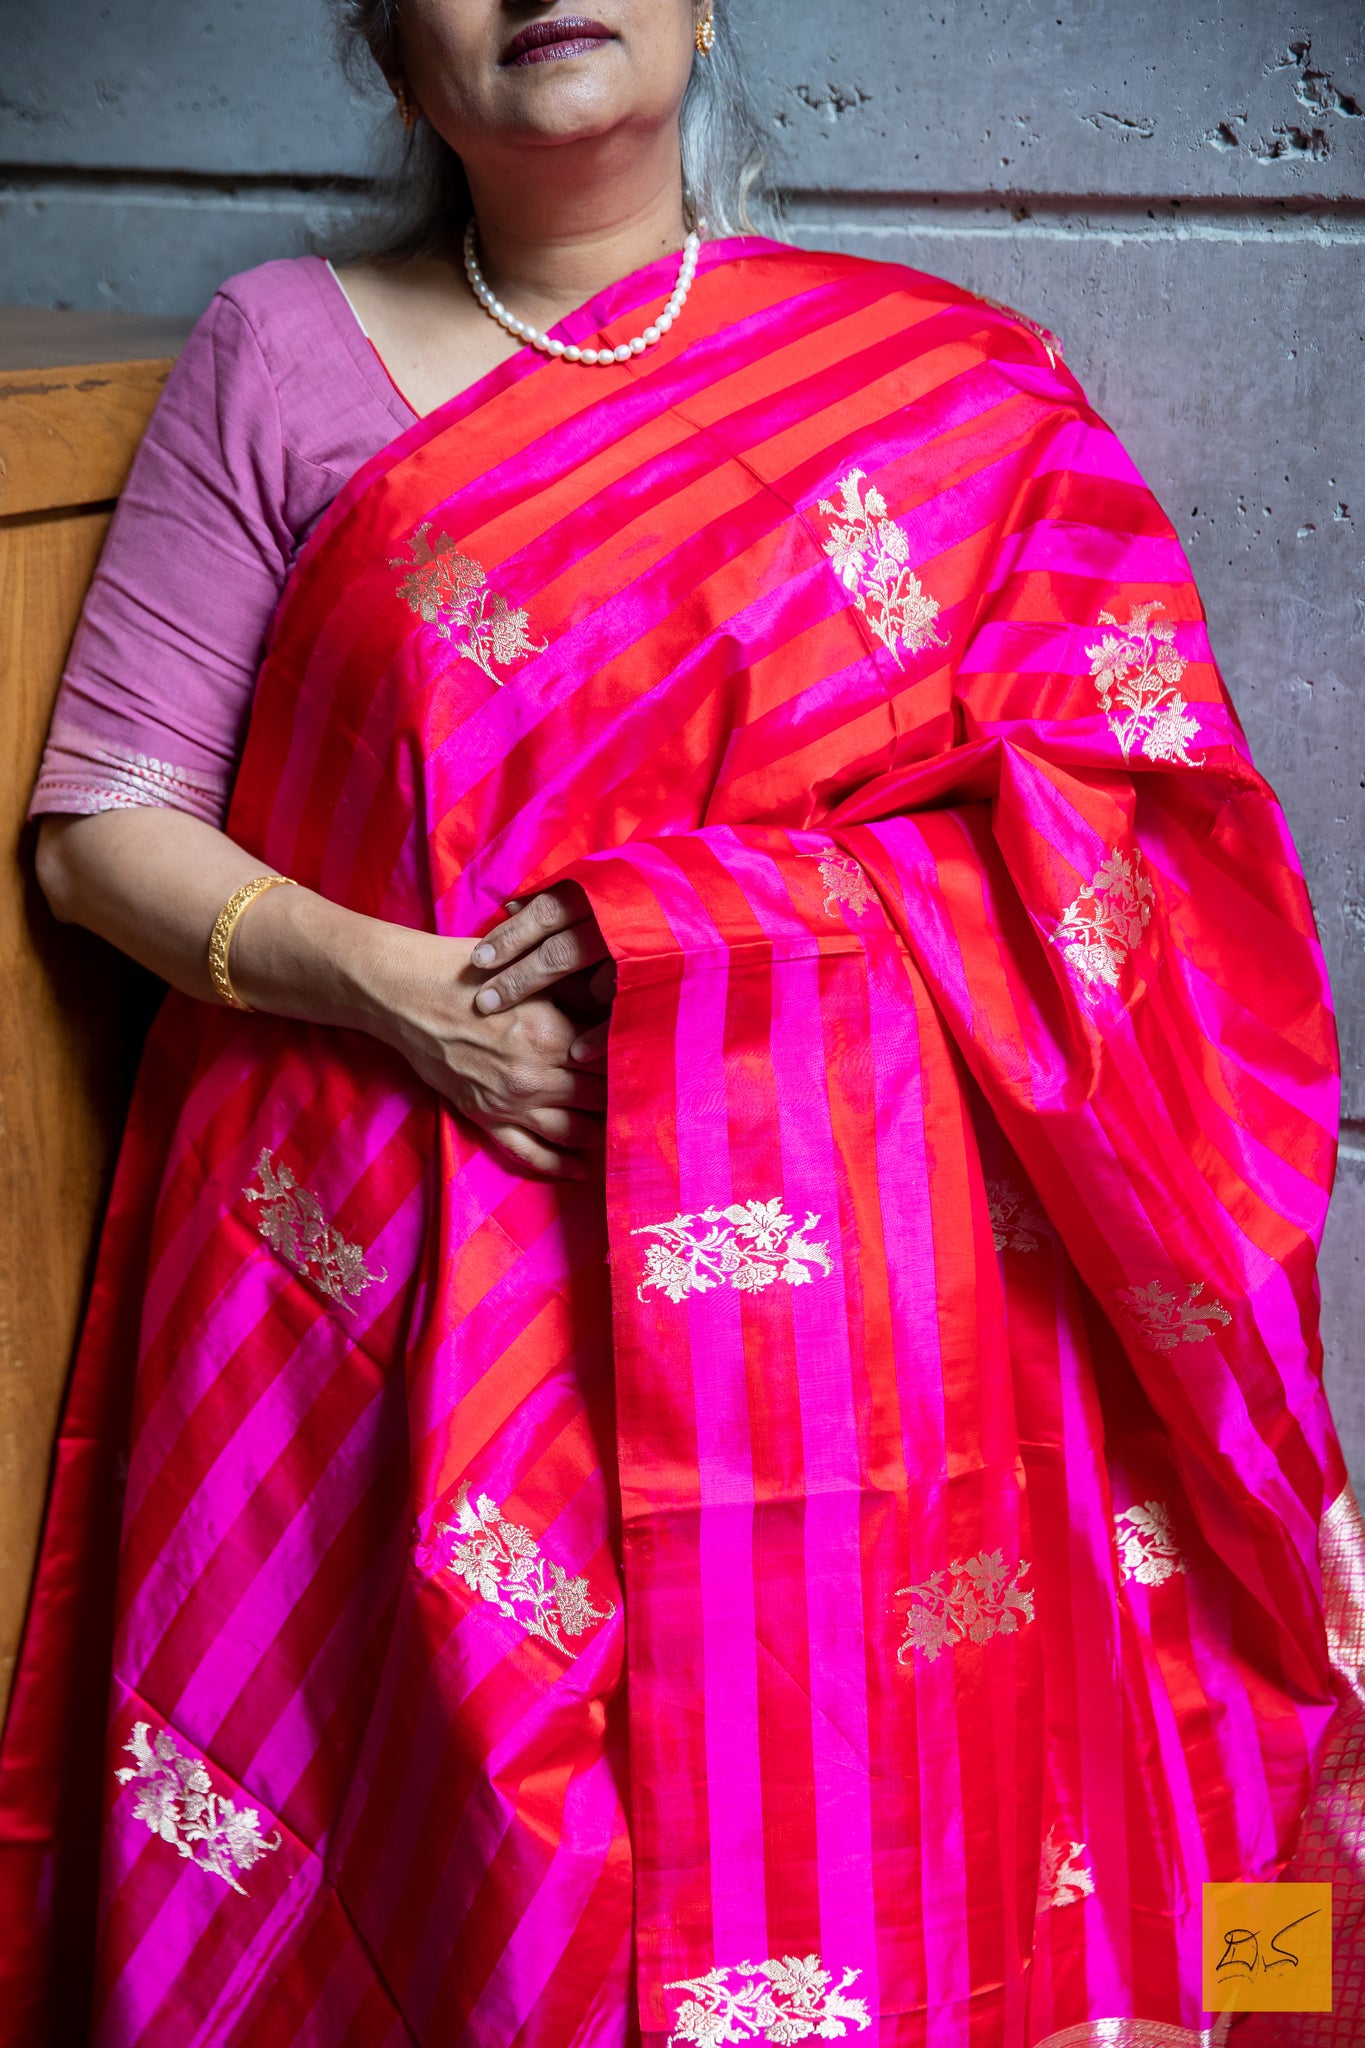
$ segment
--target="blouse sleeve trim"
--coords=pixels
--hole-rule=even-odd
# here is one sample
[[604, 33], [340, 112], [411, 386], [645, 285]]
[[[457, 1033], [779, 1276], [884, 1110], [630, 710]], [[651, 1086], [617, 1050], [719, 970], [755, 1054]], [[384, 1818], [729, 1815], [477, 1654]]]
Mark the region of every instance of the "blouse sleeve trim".
[[[51, 812], [86, 815], [116, 809], [155, 807], [185, 811], [218, 828], [226, 811], [226, 792], [214, 779], [138, 751], [87, 741], [81, 750], [83, 764], [79, 773], [55, 766], [40, 773], [30, 805], [30, 816]], [[63, 751], [70, 752], [70, 739]]]

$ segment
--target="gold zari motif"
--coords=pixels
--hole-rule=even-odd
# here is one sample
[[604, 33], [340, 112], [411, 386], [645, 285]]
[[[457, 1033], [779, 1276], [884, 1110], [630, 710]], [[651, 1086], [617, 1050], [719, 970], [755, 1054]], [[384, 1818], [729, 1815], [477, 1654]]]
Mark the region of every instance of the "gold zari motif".
[[120, 1785], [136, 1784], [135, 1817], [183, 1857], [246, 1897], [237, 1877], [281, 1845], [279, 1832], [267, 1839], [261, 1835], [258, 1810], [238, 1806], [214, 1790], [212, 1778], [203, 1760], [182, 1753], [169, 1729], [160, 1729], [152, 1741], [148, 1722], [137, 1722], [124, 1749], [135, 1761], [114, 1773]]
[[851, 2021], [861, 2033], [871, 2024], [865, 2000], [846, 1996], [848, 1988], [862, 1974], [857, 1968], [846, 1968], [836, 1985], [833, 1971], [823, 1968], [818, 1954], [714, 1968], [701, 1977], [669, 1983], [665, 1988], [689, 1994], [680, 2005], [669, 2040], [669, 2048], [685, 2042], [700, 2048], [719, 2048], [723, 2045], [762, 2040], [781, 2048], [816, 2035], [825, 2040], [846, 2036]]
[[484, 1493], [471, 1504], [467, 1482], [457, 1496], [455, 1524], [438, 1524], [436, 1535], [453, 1538], [446, 1567], [505, 1617], [516, 1621], [527, 1633], [572, 1656], [563, 1639], [583, 1635], [596, 1623], [611, 1619], [616, 1611], [612, 1602], [604, 1612], [593, 1607], [586, 1578], [568, 1576], [557, 1562], [543, 1558], [538, 1544], [527, 1529], [505, 1520], [498, 1505]]
[[1037, 2044], [1037, 2048], [1224, 2048], [1234, 2014], [1229, 2013], [1219, 2017], [1211, 2028], [1195, 2031], [1176, 2024], [1137, 2018], [1114, 2018], [1078, 2023], [1053, 2034]]
[[1114, 1520], [1122, 1578], [1155, 1587], [1188, 1569], [1174, 1537], [1168, 1506], [1154, 1499], [1115, 1514]]
[[1174, 648], [1175, 628], [1169, 621], [1156, 622], [1155, 615], [1164, 609], [1157, 601], [1133, 606], [1126, 626], [1108, 611], [1100, 611], [1100, 622], [1116, 629], [1085, 650], [1107, 719], [1125, 759], [1142, 752], [1151, 760], [1196, 765], [1187, 752], [1187, 743], [1199, 736], [1199, 722], [1189, 714], [1187, 702], [1177, 688], [1188, 664]]
[[909, 564], [910, 542], [903, 528], [887, 515], [886, 501], [874, 484], [859, 492], [866, 473], [855, 468], [839, 481], [841, 503], [819, 500], [819, 511], [835, 522], [823, 550], [874, 634], [902, 668], [901, 649], [913, 654], [931, 645], [947, 645], [933, 626], [941, 608], [937, 601], [926, 594]]
[[1319, 1554], [1323, 1577], [1325, 1621], [1329, 1650], [1334, 1667], [1365, 1699], [1365, 1527], [1353, 1488], [1349, 1482], [1323, 1515], [1319, 1536]]
[[835, 915], [842, 905], [854, 917], [860, 917], [873, 901], [872, 891], [861, 865], [851, 856], [834, 848], [819, 857], [819, 872], [826, 889], [823, 905], [826, 914]]
[[935, 1571], [925, 1582], [901, 1589], [895, 1597], [911, 1600], [904, 1638], [898, 1649], [898, 1661], [906, 1665], [918, 1651], [932, 1663], [945, 1648], [950, 1650], [966, 1640], [980, 1645], [995, 1636], [1013, 1633], [1034, 1619], [1034, 1595], [1017, 1583], [1029, 1569], [1027, 1560], [1007, 1568], [1001, 1550], [951, 1562], [947, 1572]]
[[248, 1200], [262, 1205], [258, 1223], [259, 1233], [283, 1259], [327, 1296], [350, 1308], [345, 1296], [359, 1296], [373, 1283], [387, 1280], [384, 1269], [369, 1270], [362, 1247], [346, 1242], [327, 1221], [317, 1197], [300, 1185], [288, 1167], [276, 1164], [268, 1147], [260, 1153], [256, 1171], [262, 1186], [243, 1190]]
[[397, 593], [419, 618], [435, 627], [440, 637], [450, 640], [497, 686], [505, 681], [496, 669], [505, 669], [525, 655], [544, 652], [549, 642], [535, 643], [529, 639], [527, 610], [510, 608], [503, 596], [490, 588], [486, 573], [476, 561], [460, 552], [452, 536], [438, 533], [429, 541], [430, 522], [418, 527], [408, 543], [412, 561], [392, 559], [389, 567], [407, 571]]
[[1204, 1283], [1192, 1282], [1183, 1301], [1158, 1280], [1142, 1286], [1116, 1290], [1114, 1301], [1144, 1349], [1164, 1353], [1183, 1343], [1205, 1341], [1210, 1334], [1210, 1325], [1228, 1326], [1232, 1319], [1226, 1308], [1214, 1299], [1203, 1301]]
[[1039, 1911], [1054, 1909], [1077, 1903], [1083, 1898], [1094, 1894], [1095, 1884], [1091, 1868], [1080, 1860], [1085, 1855], [1085, 1843], [1068, 1838], [1059, 1823], [1054, 1825], [1043, 1845], [1037, 1905]]
[[996, 1251], [1011, 1250], [1022, 1253], [1037, 1251], [1043, 1237], [1048, 1233], [1047, 1221], [1035, 1202], [1004, 1179], [986, 1181], [986, 1196]]
[[778, 1197], [678, 1216], [666, 1223], [634, 1229], [632, 1235], [652, 1235], [661, 1241], [647, 1248], [645, 1273], [637, 1288], [638, 1299], [646, 1299], [646, 1289], [658, 1289], [676, 1304], [689, 1295], [728, 1285], [742, 1292], [759, 1292], [780, 1280], [792, 1286], [810, 1283], [815, 1266], [827, 1277], [833, 1270], [827, 1242], [812, 1242], [803, 1235], [820, 1222], [820, 1214], [809, 1211], [799, 1231]]
[[1101, 986], [1117, 990], [1120, 971], [1150, 920], [1154, 898], [1153, 886], [1142, 872], [1138, 858], [1114, 852], [1063, 913], [1051, 936], [1082, 981], [1086, 999], [1091, 1001]]

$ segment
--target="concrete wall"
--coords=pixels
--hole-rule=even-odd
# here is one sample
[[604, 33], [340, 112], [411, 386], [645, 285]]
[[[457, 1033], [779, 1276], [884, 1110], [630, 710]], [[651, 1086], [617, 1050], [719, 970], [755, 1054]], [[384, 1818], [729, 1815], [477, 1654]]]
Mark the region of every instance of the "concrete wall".
[[[1013, 303], [1054, 329], [1101, 408], [1124, 436], [1184, 538], [1207, 599], [1216, 646], [1260, 760], [1281, 793], [1298, 836], [1338, 991], [1347, 1073], [1345, 1145], [1324, 1270], [1331, 1385], [1359, 1482], [1365, 1474], [1365, 719], [1365, 568], [1365, 12], [1356, 0], [1186, 0], [842, 0], [736, 0], [796, 238], [908, 261]], [[0, 301], [195, 313], [223, 275], [274, 254], [328, 242], [371, 176], [387, 102], [351, 94], [333, 68], [320, 0], [0, 0]]]

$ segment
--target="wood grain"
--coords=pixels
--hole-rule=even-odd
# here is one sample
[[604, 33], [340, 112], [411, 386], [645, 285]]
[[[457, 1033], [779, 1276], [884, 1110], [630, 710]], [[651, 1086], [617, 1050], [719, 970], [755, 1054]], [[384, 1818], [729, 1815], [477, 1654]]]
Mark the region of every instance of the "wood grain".
[[128, 361], [175, 358], [193, 324], [182, 318], [111, 312], [0, 305], [0, 371], [27, 369], [48, 370], [59, 366], [119, 363]]
[[[36, 1551], [60, 1406], [82, 1310], [94, 1236], [122, 1123], [131, 1066], [147, 1005], [147, 979], [97, 938], [54, 921], [33, 877], [34, 826], [23, 823], [66, 653], [109, 518], [107, 507], [87, 502], [0, 519], [0, 1712], [6, 1699]], [[36, 478], [43, 434], [50, 443], [41, 484], [25, 486], [24, 503], [81, 494], [98, 501], [115, 495], [168, 365], [136, 363], [35, 375], [55, 390], [0, 401], [0, 453], [21, 452], [20, 477]]]
[[122, 488], [134, 452], [171, 367], [169, 359], [0, 372], [0, 517], [113, 500]]

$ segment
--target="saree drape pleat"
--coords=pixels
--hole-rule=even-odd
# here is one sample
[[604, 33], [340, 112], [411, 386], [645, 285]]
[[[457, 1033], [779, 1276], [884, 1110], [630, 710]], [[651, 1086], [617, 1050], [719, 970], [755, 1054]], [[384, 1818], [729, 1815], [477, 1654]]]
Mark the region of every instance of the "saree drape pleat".
[[[169, 999], [148, 1050], [83, 1344], [0, 1782], [6, 1910], [28, 1919], [0, 2039], [37, 2044], [87, 1967], [94, 1771], [103, 1796], [94, 2036], [104, 2047], [718, 2044], [854, 2037], [925, 2048], [1199, 2040], [1202, 1882], [1284, 1875], [1344, 1691], [1326, 1636], [1319, 1531], [1332, 1509], [1336, 1581], [1362, 1563], [1320, 1375], [1314, 1259], [1334, 1163], [1335, 1040], [1313, 920], [1293, 850], [1219, 681], [1188, 569], [1168, 523], [1043, 336], [954, 289], [897, 268], [732, 241], [705, 250], [685, 323], [645, 357], [596, 373], [521, 355], [377, 456], [334, 505], [291, 579], [261, 679], [229, 830], [301, 882], [368, 914], [453, 935], [487, 929], [507, 898], [570, 875], [585, 887], [617, 961], [605, 1191], [525, 1179], [371, 1040]], [[666, 277], [655, 265], [565, 322], [566, 340], [623, 336]], [[111, 1551], [118, 1540], [112, 1707], [103, 1727]]]

